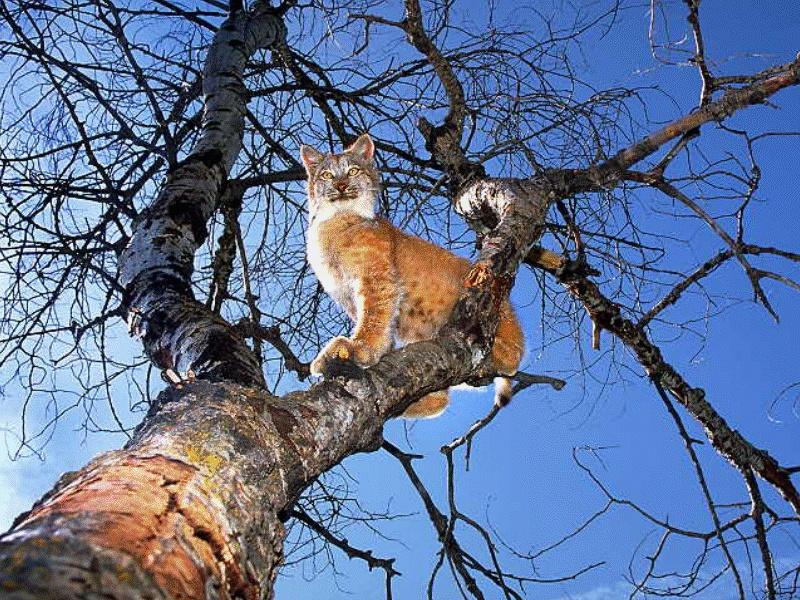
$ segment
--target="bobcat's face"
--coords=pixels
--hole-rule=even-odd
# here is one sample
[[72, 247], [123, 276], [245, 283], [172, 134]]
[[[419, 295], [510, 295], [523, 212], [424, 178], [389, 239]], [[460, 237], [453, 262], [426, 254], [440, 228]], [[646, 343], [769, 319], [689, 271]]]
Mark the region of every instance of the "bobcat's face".
[[374, 215], [374, 207], [380, 181], [378, 173], [373, 164], [374, 146], [370, 137], [365, 133], [341, 154], [323, 154], [308, 146], [301, 147], [301, 156], [308, 175], [309, 219], [316, 222], [321, 222], [340, 212], [352, 212], [371, 219]]

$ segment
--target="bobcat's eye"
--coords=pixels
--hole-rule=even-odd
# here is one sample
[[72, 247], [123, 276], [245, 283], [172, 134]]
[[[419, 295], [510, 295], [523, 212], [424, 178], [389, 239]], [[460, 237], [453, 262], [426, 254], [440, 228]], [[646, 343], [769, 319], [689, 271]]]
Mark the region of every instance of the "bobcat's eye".
[[326, 170], [319, 174], [320, 179], [325, 180], [332, 180], [333, 178], [333, 174], [330, 170]]
[[356, 166], [352, 166], [348, 171], [348, 176], [352, 177], [358, 175], [362, 170], [362, 169]]

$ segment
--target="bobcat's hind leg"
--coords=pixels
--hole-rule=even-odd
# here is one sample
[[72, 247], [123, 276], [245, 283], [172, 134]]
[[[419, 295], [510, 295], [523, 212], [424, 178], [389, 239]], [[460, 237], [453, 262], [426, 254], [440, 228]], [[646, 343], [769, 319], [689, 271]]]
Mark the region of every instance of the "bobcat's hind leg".
[[449, 402], [449, 394], [447, 390], [444, 390], [428, 394], [409, 406], [401, 416], [405, 418], [432, 418], [438, 416], [443, 413]]

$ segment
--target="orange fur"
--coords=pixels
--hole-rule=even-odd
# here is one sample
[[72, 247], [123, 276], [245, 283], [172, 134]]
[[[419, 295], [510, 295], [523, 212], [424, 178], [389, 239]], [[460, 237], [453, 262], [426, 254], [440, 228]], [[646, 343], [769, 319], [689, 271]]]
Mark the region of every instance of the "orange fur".
[[[353, 193], [353, 198], [341, 196], [325, 205], [329, 188], [316, 178], [325, 171], [333, 172], [332, 185], [345, 190], [345, 172], [355, 164], [366, 170], [363, 176], [375, 178], [376, 173], [370, 172], [372, 155], [370, 151], [348, 159], [347, 154], [324, 156], [304, 146], [303, 159], [309, 173], [309, 205], [313, 207], [307, 243], [309, 261], [326, 290], [346, 310], [356, 326], [350, 338], [338, 337], [331, 340], [312, 363], [311, 370], [317, 374], [324, 372], [326, 364], [332, 358], [352, 360], [363, 366], [372, 365], [396, 343], [402, 345], [434, 337], [449, 317], [461, 291], [464, 278], [471, 266], [469, 262], [440, 247], [404, 232], [383, 219], [366, 214], [362, 208], [367, 200]], [[492, 362], [500, 375], [512, 375], [517, 371], [524, 349], [523, 334], [511, 306], [506, 300], [502, 305], [497, 333], [492, 352]], [[442, 413], [448, 404], [448, 391], [444, 390], [428, 394], [406, 410], [405, 417], [431, 417]], [[496, 382], [496, 402], [503, 406], [510, 398], [510, 380], [499, 376]], [[363, 135], [354, 146], [365, 143]]]

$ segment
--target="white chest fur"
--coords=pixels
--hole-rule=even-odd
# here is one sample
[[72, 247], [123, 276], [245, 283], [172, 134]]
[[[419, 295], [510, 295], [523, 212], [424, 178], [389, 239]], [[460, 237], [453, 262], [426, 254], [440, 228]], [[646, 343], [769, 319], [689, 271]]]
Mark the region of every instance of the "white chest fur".
[[354, 304], [352, 299], [353, 289], [353, 283], [344, 271], [337, 263], [336, 255], [323, 243], [321, 232], [321, 226], [325, 221], [315, 220], [309, 227], [307, 233], [307, 259], [315, 274], [327, 293], [352, 316]]

